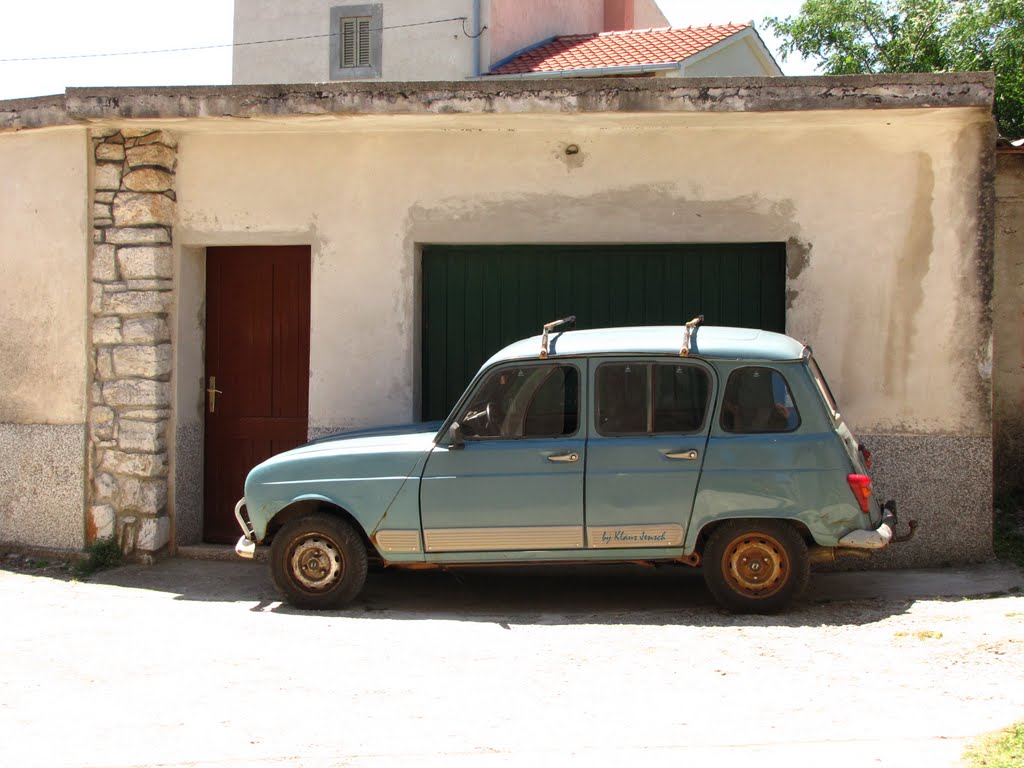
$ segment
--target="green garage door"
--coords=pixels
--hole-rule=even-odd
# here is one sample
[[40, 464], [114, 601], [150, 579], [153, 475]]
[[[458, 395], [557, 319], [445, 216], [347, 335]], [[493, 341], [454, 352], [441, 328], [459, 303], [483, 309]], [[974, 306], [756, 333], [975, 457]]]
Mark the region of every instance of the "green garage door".
[[504, 346], [520, 338], [539, 334], [543, 323], [575, 313], [579, 329], [635, 325], [681, 324], [701, 313], [707, 324], [785, 330], [785, 243], [746, 244], [553, 246], [547, 245], [471, 246], [432, 245], [423, 247], [422, 418], [444, 419], [482, 362]]

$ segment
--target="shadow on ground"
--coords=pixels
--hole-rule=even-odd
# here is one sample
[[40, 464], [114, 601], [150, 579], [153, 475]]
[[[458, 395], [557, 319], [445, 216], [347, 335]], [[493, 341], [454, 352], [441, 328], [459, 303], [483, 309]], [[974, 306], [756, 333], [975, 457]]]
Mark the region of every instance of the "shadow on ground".
[[279, 601], [264, 563], [179, 560], [166, 560], [154, 566], [130, 566], [99, 574], [89, 579], [93, 583], [171, 593], [179, 600], [252, 604], [249, 610], [270, 613], [407, 621], [430, 620], [476, 621], [500, 624], [562, 624], [752, 626], [865, 625], [902, 613], [914, 602], [910, 599], [874, 599], [860, 594], [850, 598], [813, 584], [806, 597], [780, 616], [733, 616], [720, 609], [707, 592], [700, 570], [678, 567], [655, 568], [629, 565], [579, 567], [489, 568], [448, 571], [417, 571], [388, 570], [369, 574], [365, 591], [349, 609], [322, 613], [297, 610]]

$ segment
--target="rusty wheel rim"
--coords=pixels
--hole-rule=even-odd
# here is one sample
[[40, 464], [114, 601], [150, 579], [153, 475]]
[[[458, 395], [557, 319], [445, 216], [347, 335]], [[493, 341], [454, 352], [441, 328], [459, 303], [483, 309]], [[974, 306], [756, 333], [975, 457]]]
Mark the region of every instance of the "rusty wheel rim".
[[330, 589], [341, 579], [344, 571], [344, 562], [340, 549], [332, 539], [322, 534], [312, 533], [305, 536], [296, 543], [292, 549], [289, 560], [291, 573], [298, 586], [307, 591], [314, 592], [322, 592]]
[[765, 598], [772, 596], [784, 587], [788, 580], [791, 566], [788, 553], [778, 540], [767, 534], [760, 533], [745, 535], [735, 538], [725, 550], [722, 561], [722, 569], [729, 586], [735, 591], [748, 597]]

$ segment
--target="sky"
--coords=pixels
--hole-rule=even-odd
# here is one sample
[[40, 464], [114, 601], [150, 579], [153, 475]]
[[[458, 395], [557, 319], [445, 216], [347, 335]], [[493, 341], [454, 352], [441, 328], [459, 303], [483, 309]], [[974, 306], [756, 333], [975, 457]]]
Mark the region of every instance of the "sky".
[[[7, 0], [0, 32], [0, 59], [95, 54], [119, 54], [133, 51], [206, 46], [224, 46], [207, 50], [20, 62], [0, 61], [0, 100], [62, 93], [66, 87], [96, 87], [146, 85], [197, 85], [230, 83], [233, 0], [176, 0], [172, 3], [96, 4], [74, 0]], [[673, 27], [753, 20], [773, 53], [777, 52], [777, 43], [761, 22], [767, 16], [795, 15], [803, 0], [702, 0], [658, 0]], [[814, 74], [813, 65], [796, 57], [784, 63], [776, 56], [786, 75]]]

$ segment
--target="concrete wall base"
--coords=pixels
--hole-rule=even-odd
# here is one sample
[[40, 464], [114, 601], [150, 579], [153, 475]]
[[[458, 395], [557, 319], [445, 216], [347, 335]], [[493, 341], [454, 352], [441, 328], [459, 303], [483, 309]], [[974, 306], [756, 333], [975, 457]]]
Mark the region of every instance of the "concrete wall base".
[[921, 567], [980, 562], [993, 559], [992, 538], [992, 441], [988, 437], [858, 434], [858, 438], [871, 450], [873, 466], [871, 470], [876, 495], [880, 500], [895, 499], [898, 505], [899, 533], [906, 533], [908, 520], [916, 519], [920, 526], [911, 541], [896, 545], [862, 562], [865, 567]]
[[0, 423], [0, 541], [12, 544], [74, 550], [84, 547], [84, 483], [85, 428], [83, 424], [63, 425]]

